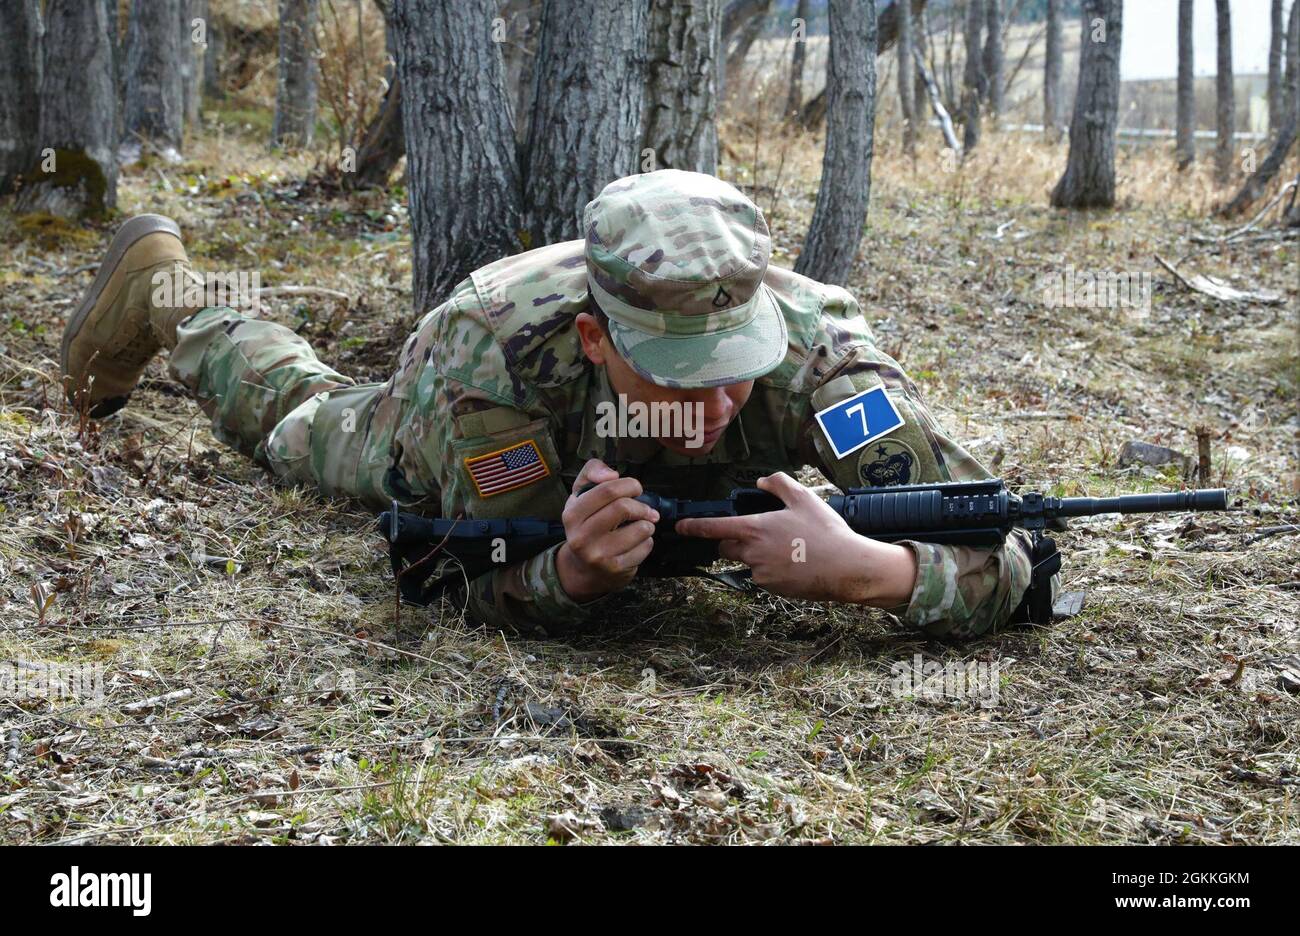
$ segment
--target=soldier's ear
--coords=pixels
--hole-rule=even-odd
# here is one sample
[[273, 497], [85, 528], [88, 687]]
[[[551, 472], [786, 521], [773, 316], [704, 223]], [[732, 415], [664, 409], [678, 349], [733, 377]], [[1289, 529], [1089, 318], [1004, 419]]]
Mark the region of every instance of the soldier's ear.
[[575, 322], [585, 355], [595, 365], [606, 365], [609, 355], [614, 353], [608, 342], [608, 337], [607, 333], [594, 316], [586, 312], [579, 312], [575, 318]]

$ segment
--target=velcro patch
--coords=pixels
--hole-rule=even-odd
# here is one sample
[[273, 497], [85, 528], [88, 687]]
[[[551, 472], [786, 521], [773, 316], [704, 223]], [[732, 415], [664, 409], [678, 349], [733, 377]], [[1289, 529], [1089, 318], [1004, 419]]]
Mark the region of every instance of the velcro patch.
[[529, 439], [491, 453], [464, 459], [465, 466], [478, 491], [479, 497], [485, 499], [536, 482], [549, 476], [551, 472], [544, 459], [535, 440]]
[[858, 475], [863, 485], [873, 488], [919, 483], [920, 461], [914, 449], [906, 443], [897, 439], [880, 439], [861, 450], [857, 467]]
[[815, 417], [837, 458], [844, 458], [878, 438], [903, 426], [904, 421], [882, 385], [853, 395], [816, 413]]

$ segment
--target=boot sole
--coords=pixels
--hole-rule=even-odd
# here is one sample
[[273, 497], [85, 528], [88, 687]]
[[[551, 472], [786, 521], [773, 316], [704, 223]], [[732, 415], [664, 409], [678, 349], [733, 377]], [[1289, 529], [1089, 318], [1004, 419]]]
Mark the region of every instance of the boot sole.
[[[61, 373], [65, 378], [68, 373], [68, 357], [70, 344], [80, 330], [127, 251], [142, 238], [154, 233], [167, 233], [181, 239], [179, 226], [171, 219], [157, 214], [145, 214], [129, 219], [115, 234], [92, 282], [79, 305], [69, 318], [62, 337], [60, 360]], [[111, 413], [126, 403], [126, 397], [120, 397], [102, 401], [91, 414], [97, 417], [108, 413], [98, 411], [112, 405]], [[71, 396], [74, 391], [69, 388], [64, 389]]]

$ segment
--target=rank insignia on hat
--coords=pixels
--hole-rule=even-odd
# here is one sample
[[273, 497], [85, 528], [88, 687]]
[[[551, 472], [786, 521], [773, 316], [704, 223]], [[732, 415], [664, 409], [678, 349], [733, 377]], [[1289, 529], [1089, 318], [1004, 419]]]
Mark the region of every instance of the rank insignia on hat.
[[904, 425], [904, 421], [882, 385], [854, 395], [816, 413], [815, 417], [837, 458], [843, 458]]
[[477, 489], [479, 496], [485, 499], [548, 477], [551, 473], [534, 439], [529, 439], [512, 446], [487, 454], [464, 459], [464, 463]]

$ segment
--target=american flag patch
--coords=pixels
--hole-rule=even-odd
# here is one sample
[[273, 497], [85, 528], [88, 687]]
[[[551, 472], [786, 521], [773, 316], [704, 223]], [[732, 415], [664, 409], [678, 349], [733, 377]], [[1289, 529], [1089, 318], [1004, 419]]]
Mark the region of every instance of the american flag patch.
[[466, 458], [464, 462], [481, 498], [487, 498], [531, 483], [549, 476], [550, 472], [535, 441], [529, 439], [505, 449], [480, 456]]

